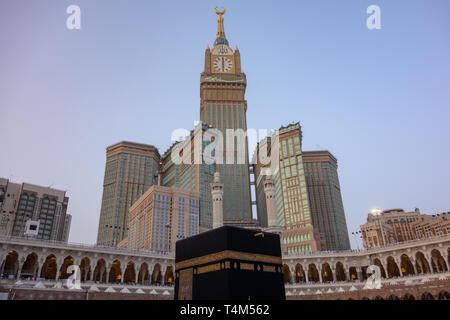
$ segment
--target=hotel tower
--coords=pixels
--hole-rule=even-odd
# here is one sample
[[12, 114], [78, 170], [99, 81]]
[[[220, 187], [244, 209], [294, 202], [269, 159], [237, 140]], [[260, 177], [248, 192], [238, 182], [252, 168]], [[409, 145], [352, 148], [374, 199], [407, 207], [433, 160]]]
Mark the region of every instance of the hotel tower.
[[225, 10], [221, 11], [215, 10], [218, 17], [218, 27], [217, 36], [212, 49], [206, 47], [204, 70], [201, 75], [200, 86], [200, 117], [202, 122], [221, 131], [223, 135], [223, 150], [232, 156], [223, 156], [223, 164], [218, 164], [217, 169], [220, 173], [224, 187], [223, 209], [224, 215], [224, 224], [247, 226], [253, 224], [252, 215], [248, 155], [248, 145], [246, 137], [242, 139], [236, 136], [227, 138], [227, 130], [232, 129], [235, 133], [237, 128], [247, 132], [246, 112], [247, 104], [245, 99], [246, 81], [246, 76], [241, 70], [241, 62], [239, 49], [232, 50], [225, 35], [223, 17]]

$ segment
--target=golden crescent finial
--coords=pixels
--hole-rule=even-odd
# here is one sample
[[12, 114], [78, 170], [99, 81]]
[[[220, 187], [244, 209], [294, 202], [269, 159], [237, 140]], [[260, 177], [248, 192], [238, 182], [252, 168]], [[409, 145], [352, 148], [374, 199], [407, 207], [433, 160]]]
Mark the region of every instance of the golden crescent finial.
[[215, 13], [218, 15], [224, 15], [226, 11], [227, 10], [223, 7], [222, 6], [222, 11], [218, 11], [217, 9], [218, 7], [215, 8]]

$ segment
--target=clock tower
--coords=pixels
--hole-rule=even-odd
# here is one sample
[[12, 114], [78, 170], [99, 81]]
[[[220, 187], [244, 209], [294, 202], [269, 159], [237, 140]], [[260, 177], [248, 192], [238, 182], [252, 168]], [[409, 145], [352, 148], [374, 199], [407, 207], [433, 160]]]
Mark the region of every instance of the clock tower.
[[[253, 224], [249, 173], [248, 152], [248, 145], [246, 136], [244, 143], [238, 143], [239, 138], [227, 139], [227, 130], [231, 129], [246, 132], [247, 128], [246, 117], [247, 103], [245, 99], [246, 81], [246, 76], [241, 70], [241, 61], [239, 49], [232, 50], [225, 35], [223, 14], [225, 14], [225, 9], [218, 11], [216, 7], [215, 11], [218, 16], [218, 27], [216, 39], [213, 48], [206, 47], [204, 70], [201, 75], [200, 86], [200, 115], [201, 121], [221, 131], [224, 138], [223, 147], [224, 151], [232, 149], [234, 153], [232, 163], [224, 157], [223, 164], [216, 165], [223, 182], [223, 224], [249, 226]], [[236, 152], [241, 152], [240, 156]]]

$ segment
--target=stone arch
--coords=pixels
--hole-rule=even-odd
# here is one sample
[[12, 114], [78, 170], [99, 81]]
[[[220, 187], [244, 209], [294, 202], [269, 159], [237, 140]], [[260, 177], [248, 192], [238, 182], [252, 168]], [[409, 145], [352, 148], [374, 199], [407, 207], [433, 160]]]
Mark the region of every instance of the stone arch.
[[123, 277], [123, 282], [126, 283], [135, 283], [136, 281], [136, 276], [135, 265], [133, 261], [129, 261], [127, 264]]
[[430, 268], [429, 264], [427, 260], [422, 252], [418, 251], [415, 256], [416, 258], [416, 268], [418, 273], [427, 274], [431, 273], [430, 272]]
[[401, 272], [403, 276], [414, 275], [415, 275], [415, 273], [413, 265], [408, 255], [404, 254], [402, 254], [401, 257]]
[[148, 284], [149, 282], [149, 275], [148, 264], [144, 262], [143, 264], [142, 262], [138, 275], [138, 283], [141, 284]]
[[382, 297], [378, 295], [372, 300], [384, 300], [383, 297]]
[[380, 269], [381, 276], [382, 278], [386, 278], [386, 272], [383, 265], [382, 265], [381, 261], [377, 258], [375, 258], [374, 261], [374, 265], [378, 266]]
[[333, 274], [331, 268], [329, 264], [325, 262], [325, 263], [322, 264], [322, 281], [325, 282], [332, 282], [333, 280]]
[[111, 264], [111, 265], [108, 282], [111, 283], [120, 283], [122, 279], [122, 274], [121, 265], [120, 261], [116, 260]]
[[160, 284], [162, 279], [161, 267], [159, 263], [156, 263], [153, 269], [152, 275], [151, 284]]
[[358, 279], [358, 275], [357, 272], [356, 267], [350, 267], [349, 270], [349, 274], [350, 280], [356, 280]]
[[387, 263], [387, 272], [388, 278], [398, 277], [400, 276], [400, 272], [399, 268], [397, 264], [392, 256], [390, 256], [386, 259]]
[[450, 293], [447, 291], [444, 290], [442, 291], [438, 294], [438, 300], [450, 300]]
[[347, 280], [346, 273], [344, 267], [344, 266], [341, 262], [337, 262], [336, 265], [336, 280], [339, 281], [345, 281]]
[[432, 294], [428, 292], [424, 292], [421, 296], [421, 300], [435, 300]]
[[308, 267], [308, 278], [310, 282], [320, 282], [320, 278], [318, 270], [315, 264], [313, 263], [311, 263]]
[[291, 274], [290, 269], [288, 265], [284, 264], [282, 267], [283, 279], [284, 283], [291, 283]]
[[306, 282], [306, 279], [305, 272], [302, 265], [301, 264], [297, 264], [295, 267], [295, 282], [298, 283], [302, 282]]
[[85, 257], [81, 260], [80, 265], [80, 277], [81, 281], [86, 281], [91, 279], [91, 274], [92, 272], [90, 263], [90, 259], [86, 257]]
[[387, 300], [400, 300], [398, 296], [393, 294], [389, 295], [391, 296], [388, 296]]
[[19, 269], [19, 255], [16, 251], [12, 250], [7, 253], [4, 263], [2, 276], [12, 276], [16, 277], [17, 274]]
[[39, 269], [38, 257], [36, 253], [32, 252], [32, 253], [28, 254], [22, 266], [21, 271], [21, 277], [24, 278], [37, 278], [38, 269]]
[[56, 257], [52, 254], [51, 254], [47, 256], [42, 268], [40, 276], [41, 278], [49, 280], [56, 280], [56, 278], [58, 270], [56, 261]]
[[107, 272], [106, 267], [106, 263], [104, 259], [99, 259], [97, 262], [96, 266], [94, 269], [94, 273], [93, 280], [97, 282], [102, 282], [106, 283], [107, 280], [106, 277]]
[[366, 296], [362, 297], [361, 301], [362, 300], [371, 300], [367, 297]]
[[169, 264], [166, 268], [165, 274], [164, 277], [164, 284], [167, 285], [172, 285], [174, 282], [174, 278], [173, 269], [172, 265]]
[[412, 294], [408, 293], [407, 293], [403, 296], [402, 300], [415, 300], [415, 298]]
[[433, 270], [435, 272], [443, 272], [448, 271], [448, 269], [445, 260], [442, 256], [439, 250], [435, 249], [434, 248], [431, 252], [431, 258]]
[[64, 259], [63, 263], [60, 268], [59, 273], [59, 279], [63, 280], [64, 279], [68, 279], [68, 278], [73, 272], [69, 274], [67, 271], [68, 267], [74, 264], [74, 259], [72, 256], [68, 256]]

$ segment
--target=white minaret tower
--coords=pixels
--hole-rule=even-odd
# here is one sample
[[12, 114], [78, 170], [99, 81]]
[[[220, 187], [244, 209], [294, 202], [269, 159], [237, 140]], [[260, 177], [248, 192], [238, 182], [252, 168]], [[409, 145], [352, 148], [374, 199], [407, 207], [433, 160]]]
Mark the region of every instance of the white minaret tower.
[[220, 174], [219, 172], [215, 172], [214, 177], [214, 181], [211, 185], [212, 192], [213, 210], [213, 229], [218, 228], [223, 226], [223, 185], [220, 180]]
[[264, 188], [266, 199], [267, 217], [268, 225], [266, 229], [267, 232], [277, 233], [281, 236], [283, 229], [279, 224], [278, 220], [277, 209], [275, 199], [275, 185], [273, 181], [271, 176], [266, 176], [264, 183]]

